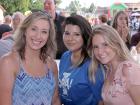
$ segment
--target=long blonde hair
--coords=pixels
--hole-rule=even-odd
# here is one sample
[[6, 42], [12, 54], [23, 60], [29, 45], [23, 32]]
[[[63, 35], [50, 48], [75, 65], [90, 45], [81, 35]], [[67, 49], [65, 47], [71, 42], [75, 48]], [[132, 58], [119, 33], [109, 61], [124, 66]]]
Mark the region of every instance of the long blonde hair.
[[96, 58], [94, 55], [92, 45], [92, 38], [97, 34], [98, 34], [102, 35], [109, 45], [115, 52], [116, 50], [116, 53], [120, 58], [124, 60], [131, 59], [132, 59], [129, 51], [127, 47], [124, 42], [120, 36], [117, 31], [110, 26], [106, 25], [98, 25], [94, 27], [93, 30], [92, 34], [89, 39], [88, 50], [89, 48], [89, 53], [91, 56], [92, 60], [90, 65], [89, 70], [90, 79], [94, 81], [95, 81], [95, 75], [97, 68], [100, 63]]
[[46, 13], [44, 12], [39, 11], [34, 13], [33, 13], [28, 16], [22, 23], [20, 27], [19, 25], [19, 27], [15, 34], [15, 43], [14, 47], [19, 54], [21, 58], [21, 59], [25, 59], [25, 54], [26, 38], [25, 33], [28, 27], [35, 21], [42, 19], [48, 21], [50, 26], [49, 35], [48, 39], [45, 45], [41, 48], [39, 58], [40, 56], [40, 59], [44, 62], [46, 62], [48, 56], [52, 56], [54, 57], [56, 53], [57, 45], [56, 47], [55, 35], [55, 31], [53, 19]]

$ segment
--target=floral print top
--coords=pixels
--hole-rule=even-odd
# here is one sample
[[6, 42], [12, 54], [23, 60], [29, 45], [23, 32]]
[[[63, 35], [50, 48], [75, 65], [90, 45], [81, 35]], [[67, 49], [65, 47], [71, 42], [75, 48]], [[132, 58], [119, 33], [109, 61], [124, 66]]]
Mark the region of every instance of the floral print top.
[[128, 95], [128, 91], [127, 87], [131, 84], [132, 85], [140, 85], [140, 65], [135, 63], [136, 62], [128, 61], [123, 61], [123, 62], [119, 64], [115, 74], [114, 77], [113, 82], [108, 86], [104, 86], [102, 90], [102, 95], [104, 102], [105, 105], [134, 105], [134, 103], [131, 98], [129, 94]]

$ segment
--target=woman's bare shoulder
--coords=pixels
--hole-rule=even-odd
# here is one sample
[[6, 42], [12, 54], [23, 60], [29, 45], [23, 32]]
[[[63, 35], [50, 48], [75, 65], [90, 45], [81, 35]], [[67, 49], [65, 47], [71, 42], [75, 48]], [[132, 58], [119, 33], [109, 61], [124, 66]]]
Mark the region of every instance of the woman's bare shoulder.
[[56, 74], [58, 74], [58, 70], [57, 65], [54, 59], [50, 57], [48, 57], [47, 62], [48, 68], [52, 70], [54, 74], [58, 75]]
[[6, 70], [17, 70], [19, 64], [18, 55], [16, 52], [10, 52], [6, 54], [0, 58], [0, 68]]

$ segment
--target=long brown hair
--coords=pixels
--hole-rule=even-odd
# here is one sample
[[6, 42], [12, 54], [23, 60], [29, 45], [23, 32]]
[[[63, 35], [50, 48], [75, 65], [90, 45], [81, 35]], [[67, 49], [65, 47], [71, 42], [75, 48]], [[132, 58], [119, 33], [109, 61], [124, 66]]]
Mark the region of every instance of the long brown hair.
[[[129, 28], [128, 24], [129, 26], [128, 22], [129, 24], [128, 17], [128, 16], [126, 12], [124, 11], [118, 11], [113, 18], [112, 23], [111, 24], [114, 29], [117, 29], [118, 23], [117, 24], [118, 17], [122, 14], [124, 14], [126, 17], [126, 21], [128, 29]], [[127, 36], [127, 42], [129, 48], [130, 46], [131, 40], [131, 36], [129, 32]], [[119, 34], [120, 34], [120, 33], [119, 32]]]

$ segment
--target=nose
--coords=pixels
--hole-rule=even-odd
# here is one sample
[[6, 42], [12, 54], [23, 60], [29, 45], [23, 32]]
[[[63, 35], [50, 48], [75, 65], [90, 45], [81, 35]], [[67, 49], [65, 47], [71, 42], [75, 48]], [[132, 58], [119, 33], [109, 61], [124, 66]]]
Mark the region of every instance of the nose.
[[51, 8], [50, 4], [49, 3], [45, 3], [44, 5], [45, 9], [50, 10]]
[[103, 53], [103, 48], [101, 47], [98, 48], [98, 53], [99, 55]]
[[124, 20], [123, 18], [122, 23], [126, 25], [127, 23], [125, 19]]
[[68, 39], [69, 41], [73, 40], [74, 36], [73, 35], [69, 35]]
[[36, 34], [37, 39], [40, 39], [42, 35], [40, 31], [37, 31]]
[[64, 35], [64, 38], [69, 41], [73, 40], [73, 36], [70, 32], [69, 35]]

